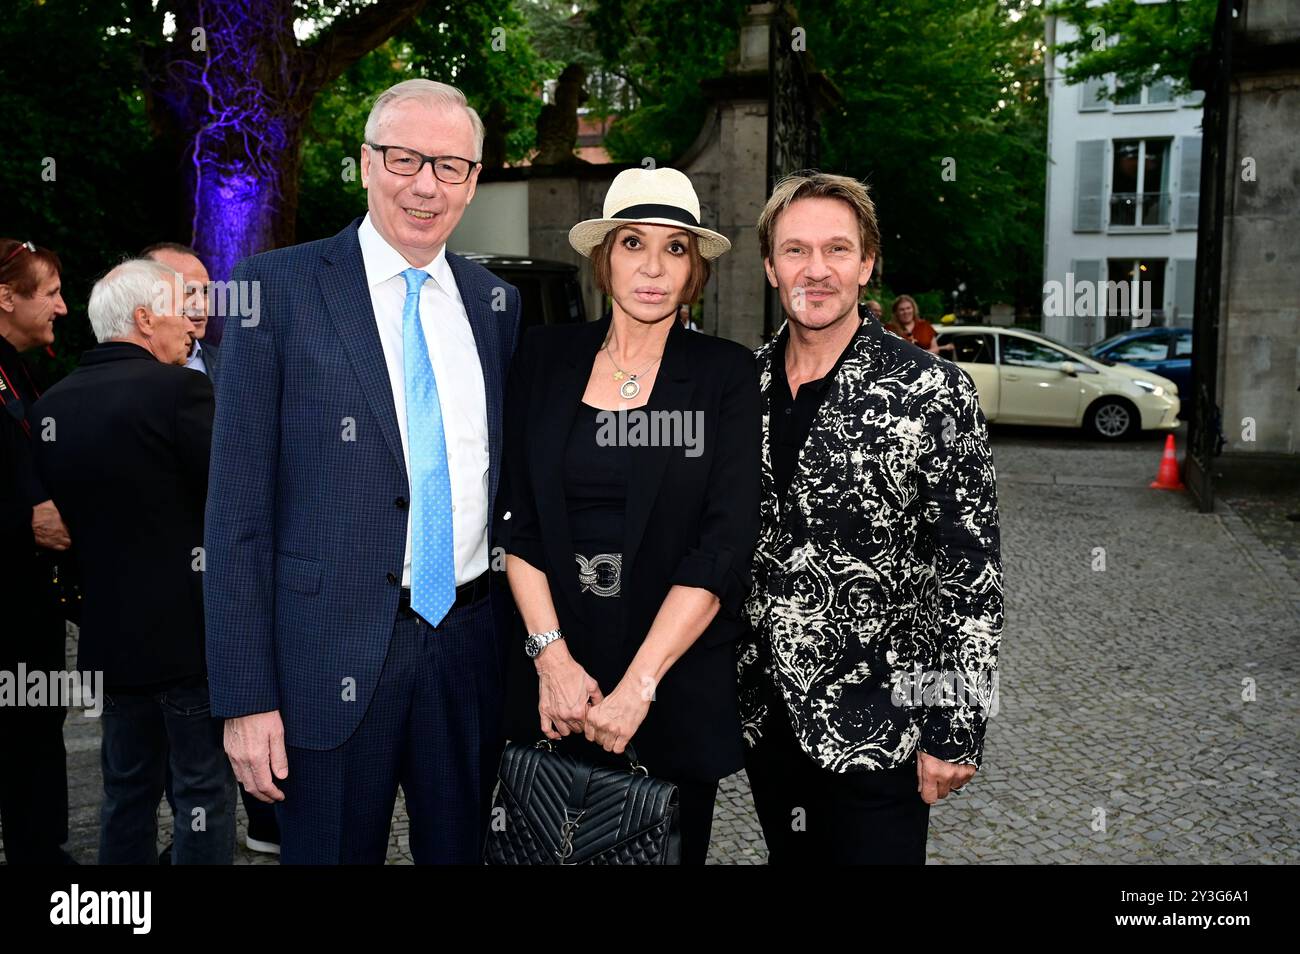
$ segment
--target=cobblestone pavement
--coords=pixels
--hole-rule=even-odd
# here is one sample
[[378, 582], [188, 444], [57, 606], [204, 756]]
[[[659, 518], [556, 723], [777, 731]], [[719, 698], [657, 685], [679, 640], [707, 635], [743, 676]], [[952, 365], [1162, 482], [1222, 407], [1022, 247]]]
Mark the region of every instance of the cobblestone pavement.
[[1278, 488], [1266, 493], [1245, 494], [1235, 492], [1221, 495], [1220, 500], [1247, 524], [1260, 545], [1269, 551], [1269, 561], [1296, 580], [1300, 582], [1300, 474], [1297, 474], [1292, 489]]
[[[1148, 490], [1159, 460], [1162, 438], [1153, 436], [1109, 448], [1058, 431], [999, 428], [993, 434], [1003, 526], [1007, 623], [1002, 644], [999, 710], [990, 723], [984, 766], [965, 790], [932, 810], [928, 857], [931, 863], [1260, 863], [1300, 861], [1300, 703], [1296, 688], [1300, 626], [1300, 582], [1285, 502], [1258, 504], [1246, 497], [1223, 501], [1216, 514], [1199, 515], [1186, 495]], [[82, 863], [94, 862], [99, 795], [98, 723], [73, 712], [66, 729], [72, 810], [70, 849]], [[724, 781], [720, 790], [710, 860], [716, 863], [763, 863], [766, 855], [743, 772]], [[389, 852], [390, 863], [410, 863], [406, 816], [399, 800]], [[238, 863], [271, 863], [273, 859], [244, 850], [242, 809]]]

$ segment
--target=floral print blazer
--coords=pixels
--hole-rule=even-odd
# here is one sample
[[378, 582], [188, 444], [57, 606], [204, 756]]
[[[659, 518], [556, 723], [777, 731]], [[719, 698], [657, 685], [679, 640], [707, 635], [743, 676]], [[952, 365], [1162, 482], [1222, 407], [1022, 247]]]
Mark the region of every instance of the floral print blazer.
[[985, 422], [971, 378], [956, 365], [884, 332], [880, 323], [867, 320], [852, 341], [815, 417], [785, 500], [778, 500], [772, 474], [769, 434], [774, 340], [757, 352], [763, 407], [762, 529], [753, 565], [753, 586], [746, 606], [752, 629], [739, 646], [740, 706], [747, 745], [757, 744], [773, 705], [784, 705], [801, 747], [822, 767], [837, 772], [885, 769], [904, 764], [916, 748], [950, 762], [980, 765], [987, 715], [996, 709], [997, 651], [1003, 623], [1002, 575], [994, 471]]

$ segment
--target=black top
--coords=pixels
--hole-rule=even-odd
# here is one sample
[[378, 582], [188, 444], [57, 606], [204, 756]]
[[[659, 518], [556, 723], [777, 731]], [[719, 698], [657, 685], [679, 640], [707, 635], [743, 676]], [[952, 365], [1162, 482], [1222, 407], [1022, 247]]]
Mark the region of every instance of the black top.
[[39, 377], [10, 343], [0, 335], [0, 671], [14, 671], [19, 660], [27, 662], [29, 668], [62, 669], [64, 665], [63, 629], [58, 619], [50, 583], [56, 554], [37, 548], [32, 531], [33, 506], [48, 499], [35, 471], [31, 426], [26, 417], [29, 407], [40, 396]]
[[26, 418], [28, 408], [40, 395], [41, 391], [28, 364], [8, 340], [0, 335], [0, 519], [3, 530], [4, 553], [11, 553], [16, 545], [25, 552], [34, 546], [31, 529], [31, 507], [48, 499], [36, 475], [31, 450], [31, 428]]
[[606, 419], [613, 414], [582, 403], [578, 409], [565, 451], [564, 482], [572, 538], [576, 554], [621, 553], [627, 498], [627, 449], [600, 438]]
[[[772, 472], [778, 499], [784, 501], [796, 470], [798, 458], [831, 383], [850, 350], [854, 339], [850, 338], [833, 367], [824, 377], [804, 383], [796, 396], [792, 398], [785, 369], [785, 358], [789, 335], [788, 327], [782, 334], [773, 353], [771, 373], [769, 435]], [[861, 327], [854, 337], [861, 333]]]
[[[559, 622], [577, 662], [597, 666], [579, 654], [579, 644], [595, 637], [618, 652], [600, 688], [609, 693], [635, 656], [673, 585], [703, 588], [719, 596], [721, 610], [657, 686], [648, 717], [631, 741], [651, 774], [674, 779], [718, 779], [743, 767], [743, 748], [737, 704], [735, 642], [744, 628], [743, 603], [749, 594], [751, 557], [758, 533], [761, 468], [761, 401], [752, 352], [736, 343], [673, 326], [647, 406], [638, 411], [654, 414], [659, 437], [675, 432], [682, 440], [626, 447], [626, 502], [619, 544], [597, 551], [623, 554], [620, 597], [602, 598], [582, 590], [575, 554], [583, 553], [570, 511], [569, 460], [574, 421], [584, 419], [581, 400], [610, 322], [546, 326], [527, 330], [516, 356], [507, 390], [504, 471], [496, 531], [510, 553], [546, 574]], [[512, 739], [531, 743], [539, 737], [537, 677], [523, 650], [522, 626], [507, 646], [506, 659], [512, 670], [508, 691], [507, 725]], [[630, 445], [635, 422], [630, 419], [625, 432]], [[582, 476], [590, 501], [592, 477]]]
[[51, 389], [29, 410], [29, 420], [56, 426], [57, 440], [33, 442], [38, 473], [69, 530], [80, 571], [83, 599], [78, 665], [84, 671], [103, 671], [106, 690], [155, 689], [204, 674], [203, 529], [214, 400], [208, 376], [157, 361], [146, 349], [127, 342], [107, 342], [84, 354], [79, 367]]

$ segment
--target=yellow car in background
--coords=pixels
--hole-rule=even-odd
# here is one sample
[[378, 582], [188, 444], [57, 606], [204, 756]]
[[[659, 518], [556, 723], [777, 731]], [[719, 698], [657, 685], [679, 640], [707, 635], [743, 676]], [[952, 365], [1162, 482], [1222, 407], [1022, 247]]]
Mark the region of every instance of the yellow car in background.
[[939, 330], [940, 355], [956, 361], [974, 380], [985, 417], [989, 422], [1079, 428], [1102, 440], [1119, 441], [1141, 430], [1172, 430], [1178, 426], [1179, 397], [1176, 384], [1162, 376], [1125, 364], [1105, 365], [1071, 347], [1040, 334], [1022, 329], [958, 324]]

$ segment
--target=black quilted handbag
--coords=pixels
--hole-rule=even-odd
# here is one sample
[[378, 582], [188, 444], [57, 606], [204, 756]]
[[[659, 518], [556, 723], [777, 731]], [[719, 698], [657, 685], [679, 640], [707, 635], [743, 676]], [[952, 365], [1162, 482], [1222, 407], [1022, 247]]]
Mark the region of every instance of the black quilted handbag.
[[678, 790], [672, 783], [649, 776], [630, 745], [626, 750], [628, 766], [605, 766], [555, 750], [548, 740], [531, 745], [509, 742], [502, 757], [492, 819], [484, 851], [484, 861], [490, 865], [653, 865], [680, 864], [680, 835], [678, 829]]

